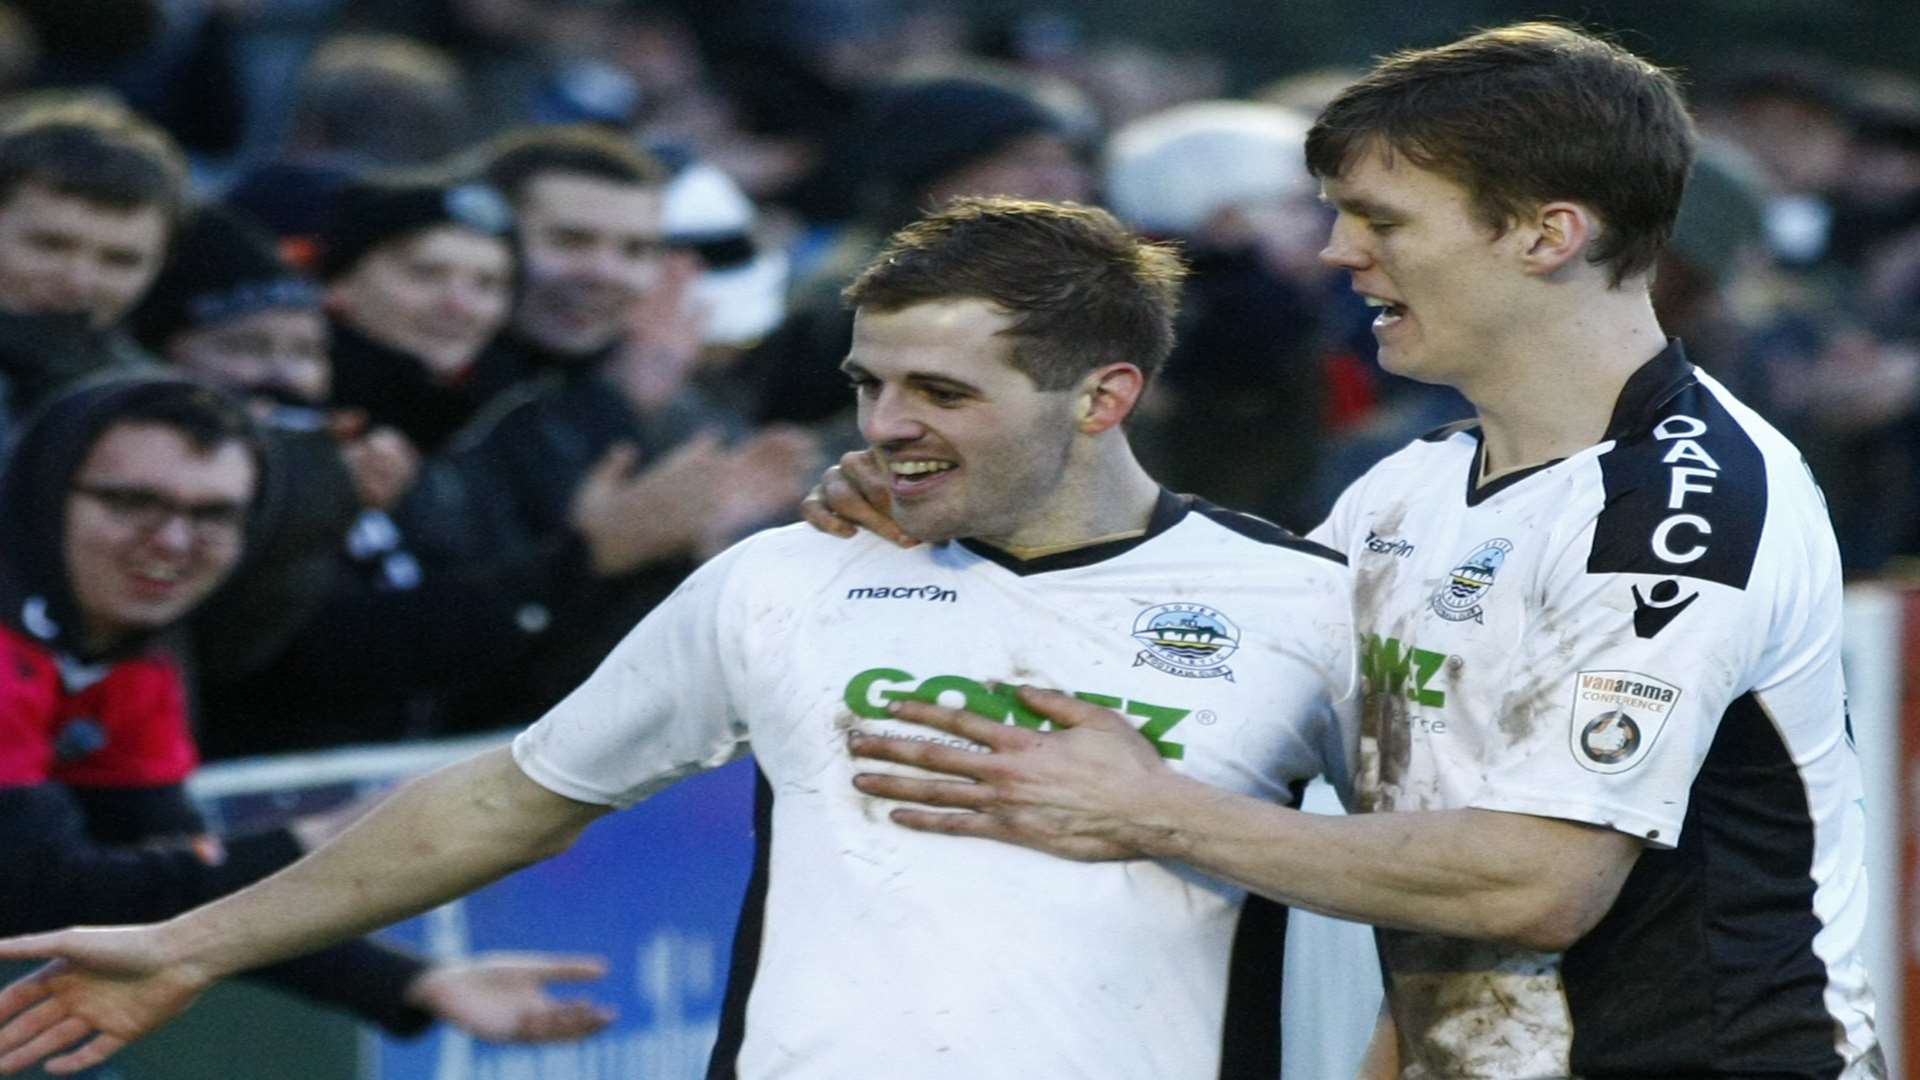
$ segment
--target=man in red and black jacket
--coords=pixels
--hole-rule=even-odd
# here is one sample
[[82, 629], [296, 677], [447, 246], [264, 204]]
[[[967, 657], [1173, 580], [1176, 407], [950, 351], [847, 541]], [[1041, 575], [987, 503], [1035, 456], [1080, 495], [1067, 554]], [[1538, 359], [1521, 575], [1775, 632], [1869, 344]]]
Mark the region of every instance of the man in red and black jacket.
[[[205, 386], [179, 379], [138, 378], [87, 385], [49, 403], [23, 435], [0, 478], [0, 933], [20, 933], [66, 925], [163, 918], [238, 888], [294, 860], [338, 822], [320, 818], [240, 837], [214, 837], [185, 795], [183, 783], [197, 763], [181, 670], [167, 647], [168, 633], [224, 580], [241, 555], [263, 465], [257, 434], [238, 404]], [[262, 979], [408, 1035], [441, 1018], [485, 1038], [571, 1038], [605, 1026], [604, 1010], [547, 996], [547, 979], [591, 977], [598, 964], [569, 958], [487, 959], [440, 965], [370, 941], [358, 941], [261, 970]]]

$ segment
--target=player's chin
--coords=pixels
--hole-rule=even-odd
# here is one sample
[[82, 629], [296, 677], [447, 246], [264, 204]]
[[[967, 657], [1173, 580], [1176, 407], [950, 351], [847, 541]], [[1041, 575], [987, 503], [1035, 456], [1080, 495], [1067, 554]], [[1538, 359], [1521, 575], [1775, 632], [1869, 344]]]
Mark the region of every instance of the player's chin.
[[896, 501], [894, 509], [895, 522], [904, 532], [922, 542], [934, 544], [944, 543], [970, 534], [956, 515], [941, 512], [933, 507], [913, 507]]

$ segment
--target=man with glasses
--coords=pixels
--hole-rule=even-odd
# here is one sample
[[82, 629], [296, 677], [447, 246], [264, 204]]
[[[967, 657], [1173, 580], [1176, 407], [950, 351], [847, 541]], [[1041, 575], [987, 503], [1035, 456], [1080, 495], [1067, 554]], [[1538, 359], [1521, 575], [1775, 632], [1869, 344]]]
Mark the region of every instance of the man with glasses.
[[[189, 728], [185, 687], [167, 635], [228, 576], [241, 554], [262, 463], [254, 429], [236, 403], [209, 388], [182, 380], [143, 378], [97, 382], [53, 400], [27, 428], [0, 482], [0, 741], [0, 932], [170, 914], [232, 891], [294, 859], [338, 829], [351, 814], [301, 819], [287, 827], [236, 837], [210, 835], [181, 787], [199, 759]], [[608, 1019], [601, 1010], [548, 997], [546, 980], [597, 975], [598, 964], [571, 958], [477, 959], [470, 963], [434, 964], [371, 942], [354, 942], [263, 970], [264, 979], [406, 1035], [442, 1018], [486, 1039], [571, 1037], [598, 1029]]]

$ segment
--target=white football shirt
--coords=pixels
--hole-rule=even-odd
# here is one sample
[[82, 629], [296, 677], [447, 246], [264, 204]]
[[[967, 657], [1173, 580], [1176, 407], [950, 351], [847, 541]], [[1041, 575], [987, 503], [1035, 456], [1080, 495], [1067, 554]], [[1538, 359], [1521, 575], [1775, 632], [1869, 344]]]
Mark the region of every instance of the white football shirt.
[[1126, 713], [1174, 767], [1217, 786], [1291, 805], [1307, 777], [1348, 775], [1357, 680], [1347, 572], [1337, 556], [1259, 520], [1163, 494], [1147, 535], [1024, 562], [967, 541], [903, 550], [867, 535], [845, 542], [799, 526], [757, 535], [705, 565], [630, 634], [588, 681], [515, 742], [516, 760], [535, 781], [576, 800], [626, 806], [678, 777], [728, 761], [751, 745], [772, 804], [760, 834], [763, 856], [736, 949], [730, 1000], [746, 1012], [724, 1018], [712, 1075], [749, 1077], [1157, 1080], [1276, 1075], [1281, 911], [1183, 866], [1142, 861], [1086, 865], [988, 841], [916, 834], [887, 820], [887, 805], [856, 792], [845, 735], [852, 727], [920, 738], [945, 736], [887, 718], [888, 701], [914, 696], [1035, 722], [987, 684], [996, 679], [1069, 690]]

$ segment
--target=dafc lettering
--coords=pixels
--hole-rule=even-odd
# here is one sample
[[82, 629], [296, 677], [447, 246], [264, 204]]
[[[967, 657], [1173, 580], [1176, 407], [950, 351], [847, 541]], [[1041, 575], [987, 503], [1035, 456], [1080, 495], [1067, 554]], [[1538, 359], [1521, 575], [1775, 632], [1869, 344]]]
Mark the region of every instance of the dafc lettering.
[[1361, 659], [1362, 676], [1369, 682], [1374, 693], [1403, 694], [1416, 704], [1437, 708], [1445, 707], [1445, 692], [1428, 688], [1427, 684], [1446, 661], [1446, 654], [1403, 645], [1396, 639], [1367, 634]]
[[[855, 716], [870, 719], [891, 719], [887, 704], [900, 701], [936, 703], [943, 693], [953, 692], [962, 696], [964, 709], [1004, 723], [1008, 722], [1039, 730], [1047, 721], [1021, 704], [1011, 688], [997, 691], [977, 681], [956, 675], [933, 676], [906, 688], [884, 687], [880, 684], [914, 684], [916, 676], [900, 669], [874, 668], [857, 673], [845, 687], [844, 702]], [[1077, 698], [1145, 722], [1138, 729], [1164, 759], [1177, 760], [1184, 758], [1184, 745], [1164, 738], [1189, 715], [1190, 710], [1150, 704], [1098, 693], [1075, 692]]]
[[1691, 495], [1711, 495], [1722, 466], [1695, 440], [1708, 432], [1708, 425], [1693, 417], [1675, 414], [1662, 419], [1653, 430], [1654, 439], [1674, 443], [1661, 460], [1669, 469], [1667, 509], [1675, 512], [1661, 521], [1654, 529], [1650, 543], [1653, 554], [1668, 564], [1686, 564], [1696, 561], [1708, 552], [1705, 538], [1712, 535], [1712, 524], [1699, 514], [1686, 512], [1686, 500]]
[[919, 599], [934, 602], [957, 602], [957, 591], [935, 585], [920, 586], [896, 586], [860, 587], [849, 589], [846, 598], [850, 600], [861, 599]]

